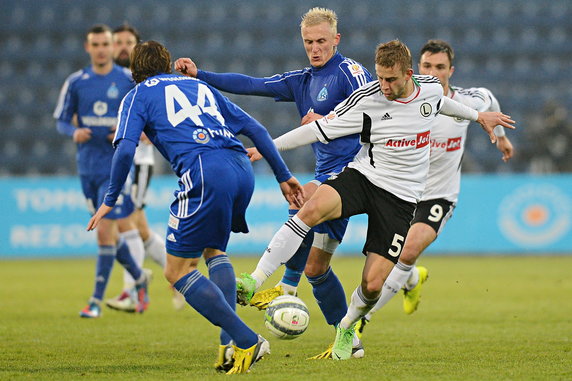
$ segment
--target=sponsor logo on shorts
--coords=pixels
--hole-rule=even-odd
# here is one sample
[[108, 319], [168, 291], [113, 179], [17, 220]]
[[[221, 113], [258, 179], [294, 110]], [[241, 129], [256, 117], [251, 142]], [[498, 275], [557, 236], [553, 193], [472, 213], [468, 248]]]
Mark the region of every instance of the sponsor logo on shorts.
[[388, 147], [404, 148], [409, 147], [417, 149], [424, 147], [428, 145], [430, 140], [430, 131], [417, 134], [415, 137], [403, 138], [398, 140], [390, 139], [386, 142], [385, 146]]
[[168, 226], [173, 229], [178, 230], [179, 224], [179, 219], [172, 215], [170, 215], [168, 223]]
[[173, 233], [171, 233], [167, 236], [167, 240], [171, 241], [172, 242], [177, 242]]

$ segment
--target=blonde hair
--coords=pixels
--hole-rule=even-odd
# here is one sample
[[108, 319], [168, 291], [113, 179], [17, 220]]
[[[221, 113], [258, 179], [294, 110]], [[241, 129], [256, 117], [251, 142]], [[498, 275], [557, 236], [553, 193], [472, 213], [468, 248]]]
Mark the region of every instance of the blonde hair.
[[329, 24], [334, 34], [338, 33], [337, 32], [337, 21], [338, 21], [336, 13], [332, 10], [324, 8], [318, 7], [314, 7], [302, 16], [300, 27], [314, 26], [325, 22]]
[[412, 68], [412, 57], [409, 48], [405, 44], [398, 40], [393, 40], [386, 43], [379, 44], [376, 49], [375, 62], [378, 65], [384, 67], [392, 67], [397, 64], [399, 64], [403, 73], [405, 73], [408, 69]]

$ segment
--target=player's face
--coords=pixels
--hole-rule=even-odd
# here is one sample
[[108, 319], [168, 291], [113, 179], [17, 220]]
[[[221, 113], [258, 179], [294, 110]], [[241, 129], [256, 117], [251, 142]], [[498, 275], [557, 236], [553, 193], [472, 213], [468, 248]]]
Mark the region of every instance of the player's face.
[[376, 64], [376, 74], [381, 87], [381, 90], [386, 99], [391, 101], [399, 98], [403, 98], [409, 96], [413, 88], [410, 80], [413, 73], [413, 69], [409, 69], [403, 72], [400, 65], [396, 64], [392, 67], [385, 67]]
[[116, 63], [120, 65], [128, 68], [130, 63], [129, 56], [131, 52], [137, 43], [136, 38], [131, 32], [127, 31], [117, 32], [118, 33], [113, 34], [113, 57]]
[[109, 64], [112, 60], [112, 54], [113, 50], [112, 43], [112, 37], [111, 32], [106, 32], [102, 33], [96, 33], [98, 34], [91, 33], [87, 36], [87, 40], [85, 43], [85, 48], [86, 52], [90, 55], [92, 64], [98, 66], [103, 66]]
[[449, 83], [449, 79], [453, 73], [454, 69], [449, 60], [448, 55], [444, 52], [430, 53], [432, 52], [426, 52], [420, 57], [419, 68], [419, 73], [425, 75], [431, 75], [437, 77], [440, 81], [444, 89], [448, 89]]
[[305, 26], [301, 28], [302, 39], [303, 39], [305, 50], [311, 65], [315, 67], [320, 67], [326, 64], [334, 54], [337, 46], [340, 40], [340, 34], [334, 33], [328, 22], [323, 23], [311, 26]]

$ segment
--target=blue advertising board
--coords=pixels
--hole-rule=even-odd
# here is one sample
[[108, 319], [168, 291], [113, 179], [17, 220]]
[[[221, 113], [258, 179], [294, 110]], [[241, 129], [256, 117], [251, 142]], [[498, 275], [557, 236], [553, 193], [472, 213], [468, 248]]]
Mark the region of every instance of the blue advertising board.
[[[464, 175], [458, 204], [453, 216], [435, 243], [428, 249], [428, 253], [453, 254], [503, 253], [508, 254], [572, 253], [572, 175], [535, 176], [529, 175]], [[38, 178], [0, 178], [0, 258], [86, 256], [97, 252], [95, 233], [84, 231], [89, 217], [78, 179], [74, 177], [42, 177]], [[272, 176], [257, 176], [256, 187], [247, 217], [250, 229], [250, 234], [233, 234], [229, 246], [229, 255], [260, 255], [274, 233], [287, 220], [287, 206]], [[168, 208], [177, 182], [173, 176], [158, 176], [153, 179], [147, 202], [146, 213], [152, 228], [163, 235], [168, 219]], [[341, 254], [360, 254], [367, 229], [367, 216], [356, 216], [351, 219], [347, 234], [337, 252]], [[311, 176], [298, 176], [305, 181]]]

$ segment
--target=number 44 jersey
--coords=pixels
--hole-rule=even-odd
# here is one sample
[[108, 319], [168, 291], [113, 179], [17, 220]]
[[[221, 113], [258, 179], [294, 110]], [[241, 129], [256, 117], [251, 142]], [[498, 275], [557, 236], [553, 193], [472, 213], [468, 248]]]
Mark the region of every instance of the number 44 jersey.
[[361, 149], [349, 166], [361, 172], [373, 184], [408, 202], [418, 202], [424, 189], [429, 168], [430, 142], [430, 135], [442, 103], [443, 89], [437, 78], [431, 76], [413, 75], [414, 91], [409, 97], [389, 100], [381, 93], [379, 81], [370, 82], [356, 91], [336, 107], [332, 113], [314, 123], [313, 128], [317, 131], [316, 135], [324, 143], [351, 132], [360, 134]]
[[181, 177], [185, 170], [195, 164], [197, 158], [202, 152], [219, 149], [229, 149], [246, 153], [242, 144], [235, 136], [254, 121], [241, 109], [202, 81], [192, 78], [169, 74], [165, 74], [152, 77], [139, 84], [126, 95], [121, 105], [118, 126], [113, 144], [124, 138], [137, 143], [143, 130], [160, 152], [170, 163], [177, 176]]

